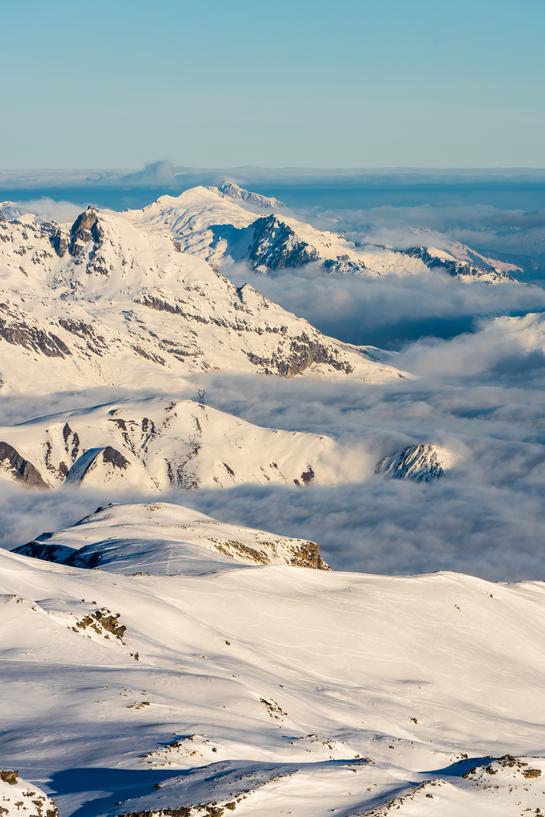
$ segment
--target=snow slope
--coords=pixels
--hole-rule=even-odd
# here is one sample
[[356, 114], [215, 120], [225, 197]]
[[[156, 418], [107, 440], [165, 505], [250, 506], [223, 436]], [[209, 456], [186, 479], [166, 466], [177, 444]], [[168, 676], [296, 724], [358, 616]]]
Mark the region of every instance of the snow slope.
[[[65, 482], [93, 487], [108, 486], [112, 491], [133, 488], [150, 492], [164, 491], [171, 488], [226, 487], [247, 483], [259, 484], [282, 483], [293, 485], [328, 484], [356, 481], [362, 478], [364, 471], [363, 453], [353, 446], [348, 449], [321, 435], [262, 428], [211, 407], [193, 401], [158, 398], [111, 404], [40, 418], [14, 426], [0, 427], [0, 475], [20, 484], [40, 487], [60, 485]], [[17, 456], [18, 468], [13, 464]]]
[[[52, 796], [63, 815], [175, 814], [179, 817], [214, 815], [324, 817], [334, 814], [463, 817], [537, 814], [545, 801], [545, 657], [541, 643], [545, 619], [545, 585], [538, 582], [498, 585], [461, 575], [444, 573], [402, 578], [310, 570], [279, 565], [215, 564], [213, 571], [162, 576], [160, 539], [168, 540], [185, 511], [124, 506], [103, 511], [51, 540], [79, 545], [100, 537], [114, 561], [91, 570], [0, 551], [0, 636], [2, 685], [3, 763]], [[131, 527], [155, 549], [153, 575], [134, 575], [138, 561], [130, 565]], [[189, 545], [200, 547], [202, 556], [209, 546], [193, 540], [195, 519], [186, 518]], [[165, 564], [173, 555], [170, 544], [164, 551]]]
[[[184, 251], [175, 236], [175, 222], [180, 219], [180, 200], [173, 210], [164, 198], [142, 211], [118, 213], [87, 209], [70, 227], [49, 223], [35, 216], [0, 217], [0, 381], [5, 391], [49, 392], [53, 381], [57, 390], [121, 384], [129, 388], [171, 388], [190, 372], [220, 370], [272, 373], [290, 377], [299, 374], [350, 376], [376, 383], [401, 376], [396, 369], [373, 359], [364, 349], [352, 347], [322, 335], [315, 328], [258, 294], [248, 284], [237, 288], [204, 260]], [[229, 212], [233, 206], [248, 217], [249, 213], [226, 196], [221, 198]], [[189, 207], [193, 198], [209, 195], [196, 191], [186, 193]], [[189, 234], [195, 241], [199, 237], [189, 224]], [[215, 206], [219, 194], [212, 195]]]

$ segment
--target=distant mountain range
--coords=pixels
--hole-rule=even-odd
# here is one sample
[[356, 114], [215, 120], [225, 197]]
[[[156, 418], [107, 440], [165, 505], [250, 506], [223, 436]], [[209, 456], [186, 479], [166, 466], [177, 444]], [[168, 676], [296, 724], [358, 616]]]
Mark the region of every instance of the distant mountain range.
[[459, 242], [450, 241], [442, 248], [419, 246], [399, 249], [373, 244], [356, 244], [340, 234], [320, 230], [287, 214], [281, 202], [246, 190], [230, 182], [217, 187], [195, 187], [176, 197], [164, 196], [142, 211], [145, 222], [168, 227], [183, 251], [198, 255], [218, 265], [227, 260], [242, 261], [258, 272], [272, 273], [313, 263], [331, 273], [350, 273], [373, 277], [391, 274], [417, 274], [432, 270], [468, 280], [481, 280], [492, 284], [512, 280], [512, 274], [520, 270], [515, 265], [486, 257]]
[[260, 198], [240, 193], [244, 208], [233, 200], [233, 191], [206, 190], [202, 188], [173, 200], [163, 198], [143, 210], [118, 213], [88, 209], [71, 225], [60, 225], [6, 206], [0, 209], [0, 378], [3, 391], [48, 392], [53, 381], [57, 390], [121, 383], [128, 388], [170, 388], [187, 373], [219, 370], [269, 373], [287, 377], [304, 374], [352, 377], [369, 382], [380, 382], [404, 376], [393, 367], [377, 361], [371, 349], [351, 346], [320, 334], [311, 324], [279, 307], [247, 285], [236, 287], [212, 264], [220, 250], [208, 224], [221, 216], [249, 220], [254, 217], [248, 207], [261, 206]]

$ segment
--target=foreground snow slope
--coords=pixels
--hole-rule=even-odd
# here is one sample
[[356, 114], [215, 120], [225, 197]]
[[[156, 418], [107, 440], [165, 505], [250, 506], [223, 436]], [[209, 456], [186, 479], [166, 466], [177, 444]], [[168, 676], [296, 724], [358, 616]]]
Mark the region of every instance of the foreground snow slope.
[[300, 374], [351, 376], [376, 383], [401, 376], [395, 368], [376, 361], [371, 354], [322, 335], [314, 327], [258, 294], [251, 286], [236, 287], [203, 259], [181, 251], [181, 244], [174, 238], [167, 219], [153, 220], [153, 206], [135, 214], [87, 210], [70, 226], [53, 224], [31, 215], [3, 217], [0, 209], [0, 381], [4, 390], [48, 393], [54, 381], [57, 390], [120, 384], [128, 388], [171, 388], [190, 372], [215, 370], [252, 371], [289, 376]]
[[365, 468], [362, 452], [336, 444], [331, 438], [318, 435], [262, 428], [208, 406], [189, 400], [174, 400], [163, 398], [102, 405], [94, 408], [63, 413], [13, 426], [0, 427], [0, 477], [30, 486], [55, 486], [67, 482], [93, 487], [107, 486], [112, 490], [133, 488], [143, 491], [159, 492], [172, 488], [227, 487], [247, 483], [259, 484], [280, 483], [301, 485], [342, 483], [361, 479]]
[[[127, 575], [111, 566], [87, 570], [0, 551], [3, 763], [52, 795], [63, 814], [108, 815], [147, 812], [185, 817], [236, 814], [258, 817], [384, 814], [462, 817], [538, 814], [545, 800], [545, 655], [541, 638], [545, 623], [545, 584], [497, 585], [463, 575], [445, 574], [399, 578], [328, 572], [283, 566], [217, 565], [200, 575]], [[113, 509], [107, 539], [122, 561], [130, 514], [142, 537], [157, 542], [165, 525], [176, 524], [166, 505], [147, 512], [144, 525], [138, 507]], [[89, 522], [72, 529], [72, 546], [83, 542]], [[57, 540], [70, 545], [68, 531]]]

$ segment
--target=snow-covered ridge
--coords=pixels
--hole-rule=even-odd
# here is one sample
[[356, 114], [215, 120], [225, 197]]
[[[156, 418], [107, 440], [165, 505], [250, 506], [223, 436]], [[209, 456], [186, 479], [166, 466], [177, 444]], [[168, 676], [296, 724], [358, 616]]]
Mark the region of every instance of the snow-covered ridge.
[[264, 209], [271, 210], [284, 208], [284, 204], [278, 199], [273, 197], [269, 197], [244, 189], [234, 182], [226, 180], [217, 188], [222, 195], [230, 198], [247, 206], [255, 207], [259, 210]]
[[329, 437], [259, 427], [200, 402], [159, 398], [108, 405], [56, 415], [13, 426], [0, 427], [0, 475], [22, 485], [33, 487], [54, 487], [65, 483], [112, 490], [135, 489], [154, 493], [174, 488], [227, 487], [248, 483], [297, 485], [332, 484], [358, 481], [364, 472], [361, 452], [337, 444]]
[[15, 553], [82, 568], [98, 568], [120, 573], [164, 575], [199, 574], [243, 564], [280, 564], [328, 570], [316, 543], [223, 523], [193, 509], [166, 503], [108, 505], [68, 528], [54, 534], [48, 533], [39, 536], [31, 543], [15, 549]]
[[513, 274], [521, 271], [520, 267], [510, 263], [487, 257], [459, 242], [452, 241], [443, 249], [420, 246], [408, 248], [401, 250], [405, 255], [422, 260], [429, 269], [440, 269], [452, 276], [460, 278], [467, 281], [476, 280], [484, 281], [492, 284], [515, 280]]

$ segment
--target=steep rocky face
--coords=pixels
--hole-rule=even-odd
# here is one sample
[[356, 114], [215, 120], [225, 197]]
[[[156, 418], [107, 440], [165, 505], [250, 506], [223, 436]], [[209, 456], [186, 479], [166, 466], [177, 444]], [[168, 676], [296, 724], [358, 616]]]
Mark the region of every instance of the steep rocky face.
[[247, 353], [249, 360], [264, 369], [265, 373], [277, 373], [284, 377], [290, 377], [300, 374], [315, 364], [325, 364], [345, 374], [351, 374], [354, 370], [349, 363], [338, 359], [326, 346], [304, 335], [290, 341], [289, 353], [275, 354], [268, 358], [255, 355], [250, 352]]
[[275, 270], [293, 267], [297, 267], [320, 260], [317, 250], [298, 238], [293, 229], [273, 214], [256, 220], [252, 226], [253, 237], [248, 252], [248, 259], [254, 269]]
[[78, 217], [73, 224], [70, 231], [70, 240], [68, 246], [69, 253], [73, 256], [79, 256], [84, 250], [86, 245], [92, 241], [99, 245], [102, 235], [98, 220], [98, 213], [95, 208], [89, 207], [82, 213]]
[[323, 263], [323, 268], [328, 272], [338, 274], [363, 274], [368, 269], [364, 261], [359, 259], [355, 259], [346, 254], [342, 254], [333, 259], [325, 259]]
[[0, 303], [0, 337], [8, 343], [14, 346], [18, 346], [30, 351], [37, 352], [47, 357], [64, 357], [71, 354], [69, 347], [56, 333], [41, 325], [31, 316], [23, 312], [12, 304]]
[[384, 458], [377, 464], [376, 473], [395, 479], [410, 479], [420, 482], [428, 482], [442, 477], [450, 466], [452, 462], [452, 455], [445, 449], [429, 444], [422, 444], [409, 446], [394, 455]]
[[0, 470], [11, 476], [15, 482], [29, 487], [42, 488], [48, 487], [35, 467], [32, 463], [25, 459], [8, 443], [0, 440]]

